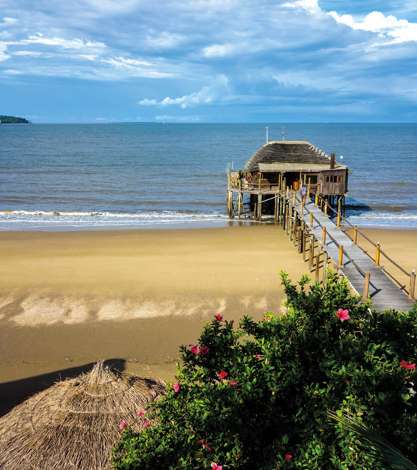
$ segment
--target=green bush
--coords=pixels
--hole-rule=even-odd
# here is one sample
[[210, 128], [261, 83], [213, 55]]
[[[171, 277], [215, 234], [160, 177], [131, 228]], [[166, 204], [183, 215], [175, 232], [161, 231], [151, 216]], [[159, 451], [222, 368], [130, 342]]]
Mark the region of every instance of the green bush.
[[181, 347], [182, 364], [179, 368], [176, 383], [169, 387], [166, 395], [149, 408], [147, 417], [153, 424], [138, 435], [126, 428], [114, 453], [114, 464], [117, 470], [196, 469], [250, 470], [297, 469], [386, 469], [382, 456], [365, 453], [358, 436], [327, 416], [330, 410], [340, 415], [347, 413], [370, 426], [410, 458], [417, 459], [417, 400], [414, 389], [415, 363], [417, 352], [417, 332], [416, 311], [375, 313], [351, 294], [345, 281], [331, 275], [327, 286], [310, 285], [304, 277], [296, 287], [283, 274], [283, 280], [288, 300], [288, 312], [284, 315], [267, 314], [259, 323], [245, 316], [237, 330], [230, 322], [217, 318], [205, 327], [196, 347]]

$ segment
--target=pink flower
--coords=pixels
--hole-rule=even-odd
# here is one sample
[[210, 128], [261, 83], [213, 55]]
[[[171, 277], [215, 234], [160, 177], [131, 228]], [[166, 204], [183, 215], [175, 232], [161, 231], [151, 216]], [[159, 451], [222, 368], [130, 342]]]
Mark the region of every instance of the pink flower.
[[181, 384], [179, 382], [172, 384], [172, 387], [175, 393], [179, 393], [181, 389]]
[[401, 360], [400, 363], [400, 367], [404, 369], [410, 370], [414, 370], [416, 369], [416, 365], [417, 364], [413, 363], [403, 360]]
[[203, 356], [208, 354], [209, 350], [209, 349], [207, 346], [203, 345], [202, 346], [196, 345], [190, 345], [190, 351], [193, 355], [198, 356]]
[[122, 431], [128, 427], [128, 422], [125, 420], [123, 419], [120, 421], [118, 426], [120, 431]]
[[290, 462], [293, 458], [293, 454], [289, 452], [288, 452], [284, 455], [284, 459], [286, 462]]
[[349, 310], [347, 309], [343, 309], [341, 308], [337, 310], [336, 315], [339, 320], [342, 321], [342, 322], [350, 319]]
[[204, 449], [208, 451], [208, 452], [212, 452], [213, 449], [210, 447], [206, 439], [201, 439], [197, 441], [202, 447]]
[[137, 414], [138, 417], [142, 417], [145, 416], [146, 412], [146, 410], [142, 408], [138, 410], [136, 414]]
[[236, 388], [239, 384], [240, 383], [236, 380], [229, 380], [229, 386], [233, 388]]
[[257, 354], [256, 353], [255, 358], [259, 361], [263, 360], [264, 356], [261, 354]]
[[146, 419], [145, 419], [142, 424], [143, 428], [145, 429], [151, 426], [151, 424], [152, 424], [150, 420]]
[[222, 465], [220, 465], [216, 463], [212, 462], [211, 465], [211, 469], [214, 470], [223, 470], [223, 469]]
[[197, 345], [190, 345], [190, 352], [194, 355], [199, 355], [200, 353], [200, 347]]
[[216, 373], [216, 374], [218, 378], [218, 379], [222, 380], [227, 378], [229, 374], [228, 373], [227, 371], [223, 370], [220, 371]]
[[221, 322], [223, 319], [223, 315], [221, 313], [217, 313], [214, 318], [215, 318], [216, 321]]

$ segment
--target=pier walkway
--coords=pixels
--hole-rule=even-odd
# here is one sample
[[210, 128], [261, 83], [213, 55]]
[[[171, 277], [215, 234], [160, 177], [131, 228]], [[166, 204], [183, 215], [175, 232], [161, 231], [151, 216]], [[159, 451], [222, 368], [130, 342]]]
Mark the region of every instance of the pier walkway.
[[[339, 227], [317, 206], [312, 202], [305, 205], [303, 209], [304, 213], [301, 217], [302, 202], [296, 197], [295, 210], [315, 239], [321, 241], [324, 263], [326, 258], [336, 266], [338, 271], [346, 277], [353, 288], [358, 294], [363, 295], [365, 289], [365, 298], [369, 296], [375, 309], [379, 310], [392, 309], [403, 311], [409, 310], [415, 302], [405, 291], [407, 286], [401, 286], [392, 279], [386, 271], [371, 258]], [[309, 225], [312, 218], [313, 224]]]
[[[332, 267], [342, 275], [346, 277], [352, 288], [364, 301], [371, 299], [373, 306], [376, 310], [394, 309], [401, 311], [409, 311], [416, 302], [416, 270], [408, 272], [397, 263], [363, 232], [343, 219], [342, 209], [340, 203], [337, 211], [316, 195], [312, 200], [308, 195], [303, 201], [299, 192], [288, 190], [280, 191], [258, 198], [259, 203], [255, 210], [258, 220], [262, 219], [262, 208], [258, 205], [267, 203], [274, 204], [274, 222], [280, 224], [303, 256], [304, 261], [308, 262], [316, 282], [326, 283], [328, 268]], [[239, 197], [238, 199], [238, 217], [246, 216]], [[367, 247], [362, 246], [358, 241], [359, 237], [366, 239]], [[369, 254], [369, 246], [374, 250], [374, 254]]]

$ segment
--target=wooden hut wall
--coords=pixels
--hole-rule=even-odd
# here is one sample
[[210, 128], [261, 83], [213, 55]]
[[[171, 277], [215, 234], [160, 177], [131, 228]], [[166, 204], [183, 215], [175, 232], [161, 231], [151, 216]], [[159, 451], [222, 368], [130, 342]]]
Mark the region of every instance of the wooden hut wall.
[[321, 189], [321, 193], [324, 195], [339, 195], [345, 193], [346, 185], [346, 170], [345, 169], [341, 170], [331, 170], [320, 173], [319, 178], [319, 182]]

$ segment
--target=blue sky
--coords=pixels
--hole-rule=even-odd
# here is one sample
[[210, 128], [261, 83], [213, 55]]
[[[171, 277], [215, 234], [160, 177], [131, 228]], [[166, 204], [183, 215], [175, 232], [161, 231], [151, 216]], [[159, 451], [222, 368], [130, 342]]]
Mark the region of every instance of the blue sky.
[[177, 122], [344, 122], [360, 121], [417, 122], [417, 1], [337, 0], [159, 0], [59, 0], [0, 0], [0, 114], [25, 115], [35, 122], [91, 122], [126, 121]]

